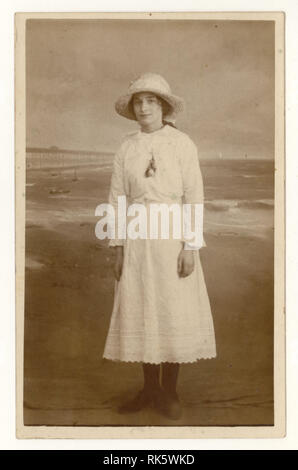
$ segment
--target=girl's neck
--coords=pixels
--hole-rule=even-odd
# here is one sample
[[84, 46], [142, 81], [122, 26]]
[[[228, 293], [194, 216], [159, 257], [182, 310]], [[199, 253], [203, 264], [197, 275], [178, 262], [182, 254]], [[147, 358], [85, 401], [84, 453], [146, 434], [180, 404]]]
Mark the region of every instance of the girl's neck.
[[151, 133], [161, 129], [165, 126], [164, 125], [161, 121], [160, 123], [150, 125], [145, 127], [143, 126], [141, 126], [141, 132], [146, 133]]

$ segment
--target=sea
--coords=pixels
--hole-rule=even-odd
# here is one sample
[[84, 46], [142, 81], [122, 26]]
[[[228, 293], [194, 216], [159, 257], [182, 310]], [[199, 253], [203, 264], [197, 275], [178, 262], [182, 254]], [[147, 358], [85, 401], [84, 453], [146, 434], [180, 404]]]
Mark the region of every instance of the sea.
[[248, 235], [265, 238], [272, 235], [274, 227], [274, 160], [234, 160], [204, 160], [200, 162], [204, 183], [205, 199], [204, 228], [205, 232], [223, 236], [227, 235], [231, 236]]
[[[201, 159], [200, 164], [203, 177], [205, 201], [204, 222], [204, 233], [223, 236], [233, 236], [246, 235], [264, 238], [272, 236], [274, 228], [274, 160], [266, 160], [232, 159], [228, 160], [212, 159]], [[94, 162], [85, 162], [85, 165], [73, 163], [65, 168], [57, 167], [57, 173], [53, 172], [53, 168], [33, 169], [27, 169], [26, 186], [27, 212], [27, 221], [36, 223], [36, 219], [48, 219], [49, 223], [55, 225], [56, 221], [75, 219], [83, 214], [87, 216], [94, 216], [95, 207], [103, 201], [97, 199], [96, 181], [102, 180], [106, 188], [105, 193], [106, 198], [112, 171], [112, 158], [108, 156]], [[54, 197], [56, 201], [54, 212], [51, 201]], [[43, 199], [43, 206], [39, 205], [41, 194]], [[74, 171], [77, 182], [72, 182]], [[71, 207], [73, 201], [75, 209]], [[47, 199], [43, 198], [48, 193]], [[52, 184], [48, 184], [51, 178]], [[60, 188], [58, 192], [56, 186]]]

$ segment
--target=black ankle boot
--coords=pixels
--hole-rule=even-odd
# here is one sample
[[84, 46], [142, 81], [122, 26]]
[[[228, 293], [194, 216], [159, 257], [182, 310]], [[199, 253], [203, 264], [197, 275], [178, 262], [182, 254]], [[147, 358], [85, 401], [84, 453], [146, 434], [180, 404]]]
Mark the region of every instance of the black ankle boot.
[[175, 420], [179, 419], [182, 415], [182, 409], [180, 401], [177, 393], [172, 391], [168, 391], [164, 389], [161, 389], [161, 393], [153, 399], [153, 403], [156, 410], [164, 416], [170, 419]]
[[137, 412], [145, 408], [151, 404], [153, 399], [152, 395], [148, 390], [144, 389], [140, 390], [135, 397], [129, 400], [122, 405], [117, 409], [120, 414], [124, 414]]

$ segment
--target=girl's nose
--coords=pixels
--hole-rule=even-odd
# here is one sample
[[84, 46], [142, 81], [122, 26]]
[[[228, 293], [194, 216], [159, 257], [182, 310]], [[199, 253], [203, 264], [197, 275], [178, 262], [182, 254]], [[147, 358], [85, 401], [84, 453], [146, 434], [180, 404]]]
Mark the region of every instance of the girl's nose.
[[143, 111], [141, 112], [146, 111], [147, 107], [147, 102], [146, 101], [142, 101], [141, 106], [141, 111]]

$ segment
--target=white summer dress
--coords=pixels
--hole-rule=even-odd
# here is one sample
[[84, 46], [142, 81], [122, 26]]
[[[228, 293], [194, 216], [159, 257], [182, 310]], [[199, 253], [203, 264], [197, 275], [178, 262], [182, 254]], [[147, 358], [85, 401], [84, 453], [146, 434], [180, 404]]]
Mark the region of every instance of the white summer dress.
[[[177, 262], [183, 239], [119, 239], [110, 240], [109, 246], [124, 245], [124, 257], [122, 273], [119, 283], [115, 280], [114, 303], [103, 356], [108, 359], [122, 361], [135, 361], [158, 364], [164, 362], [193, 362], [199, 359], [216, 357], [216, 347], [212, 315], [198, 249], [194, 252], [195, 262], [195, 270], [185, 278], [178, 277]], [[161, 129], [152, 133], [136, 132], [125, 139], [115, 157], [109, 201], [117, 212], [118, 196], [126, 196], [127, 204], [140, 203], [147, 205], [152, 202], [169, 204], [196, 203], [203, 203], [203, 186], [196, 146], [187, 135], [173, 127], [166, 125]], [[146, 178], [145, 173], [153, 153], [156, 164], [156, 174]]]

